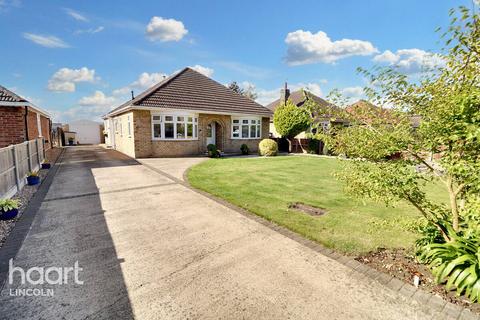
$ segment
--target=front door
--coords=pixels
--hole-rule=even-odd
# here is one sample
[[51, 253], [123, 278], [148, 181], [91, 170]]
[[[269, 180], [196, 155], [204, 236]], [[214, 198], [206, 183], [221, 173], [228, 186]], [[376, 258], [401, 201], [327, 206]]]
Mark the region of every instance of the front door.
[[210, 144], [216, 144], [216, 138], [215, 140], [216, 135], [215, 128], [216, 127], [215, 122], [211, 122], [213, 123], [208, 124], [207, 129], [207, 135], [206, 142], [207, 146]]

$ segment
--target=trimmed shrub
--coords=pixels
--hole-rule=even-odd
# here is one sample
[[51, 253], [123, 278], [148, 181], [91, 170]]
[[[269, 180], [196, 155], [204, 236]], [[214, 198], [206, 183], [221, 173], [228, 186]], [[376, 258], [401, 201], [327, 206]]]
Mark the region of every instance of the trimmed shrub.
[[278, 152], [278, 147], [277, 142], [271, 139], [263, 139], [259, 144], [259, 154], [262, 156], [276, 156]]
[[246, 144], [242, 144], [240, 148], [242, 154], [244, 155], [248, 155], [250, 151], [247, 145]]
[[211, 144], [207, 145], [208, 156], [211, 158], [216, 158], [220, 157], [220, 152], [214, 144]]
[[307, 152], [310, 154], [318, 154], [319, 152], [319, 140], [315, 139], [310, 139], [308, 142], [308, 147]]

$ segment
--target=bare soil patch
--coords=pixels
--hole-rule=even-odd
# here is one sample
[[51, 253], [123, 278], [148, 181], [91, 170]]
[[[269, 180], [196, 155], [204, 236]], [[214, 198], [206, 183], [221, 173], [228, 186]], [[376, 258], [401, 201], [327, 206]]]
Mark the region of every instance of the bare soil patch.
[[456, 297], [455, 291], [447, 292], [443, 285], [436, 284], [435, 280], [427, 266], [416, 262], [413, 253], [404, 249], [388, 250], [383, 248], [378, 250], [356, 258], [356, 260], [380, 271], [386, 273], [412, 285], [415, 274], [420, 277], [420, 281], [419, 288], [423, 290], [436, 294], [440, 296], [447, 301], [467, 308], [480, 315], [480, 303], [471, 303], [464, 297]]
[[293, 209], [300, 211], [301, 211], [312, 216], [321, 216], [325, 214], [326, 214], [326, 210], [322, 208], [312, 206], [297, 202], [290, 204], [288, 208]]
[[[5, 242], [8, 235], [14, 227], [16, 223], [21, 217], [27, 206], [30, 200], [34, 195], [40, 186], [41, 184], [32, 186], [26, 185], [18, 192], [11, 198], [19, 201], [19, 211], [18, 215], [14, 219], [8, 220], [0, 220], [0, 249]], [[52, 165], [56, 162], [62, 150], [61, 148], [52, 148], [46, 151], [46, 157]], [[39, 170], [39, 175], [42, 182], [47, 175], [49, 170], [45, 169]]]

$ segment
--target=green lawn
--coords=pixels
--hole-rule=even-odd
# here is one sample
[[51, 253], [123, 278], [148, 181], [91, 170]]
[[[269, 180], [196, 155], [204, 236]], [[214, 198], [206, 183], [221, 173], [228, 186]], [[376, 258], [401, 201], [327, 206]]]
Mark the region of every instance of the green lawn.
[[[243, 208], [327, 246], [345, 253], [357, 255], [379, 248], [412, 247], [417, 235], [409, 226], [421, 216], [413, 207], [402, 203], [393, 208], [371, 202], [362, 202], [351, 198], [343, 193], [343, 185], [331, 175], [340, 168], [340, 160], [328, 158], [301, 156], [282, 156], [269, 158], [238, 158], [212, 159], [195, 166], [188, 171], [188, 178], [191, 185], [215, 195]], [[287, 208], [291, 202], [299, 202], [327, 209], [327, 214], [318, 218]], [[428, 192], [440, 199], [445, 194], [434, 184]]]

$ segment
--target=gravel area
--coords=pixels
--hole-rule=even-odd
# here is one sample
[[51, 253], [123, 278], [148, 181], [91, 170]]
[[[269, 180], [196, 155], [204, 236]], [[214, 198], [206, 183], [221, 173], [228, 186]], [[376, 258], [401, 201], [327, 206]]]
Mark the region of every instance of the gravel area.
[[380, 271], [388, 274], [413, 285], [414, 276], [417, 275], [420, 279], [419, 288], [425, 291], [430, 292], [442, 297], [446, 301], [465, 307], [480, 315], [480, 303], [472, 303], [464, 297], [457, 297], [454, 291], [447, 292], [444, 286], [436, 283], [433, 276], [430, 271], [425, 265], [417, 263], [412, 253], [403, 249], [392, 250], [380, 249], [379, 250], [356, 258], [356, 260]]
[[[2, 247], [6, 240], [9, 234], [14, 227], [16, 223], [21, 217], [27, 206], [30, 200], [34, 195], [42, 183], [33, 186], [25, 185], [23, 189], [11, 198], [19, 200], [19, 213], [17, 217], [11, 220], [0, 220], [0, 248]], [[52, 165], [56, 162], [62, 150], [61, 148], [53, 148], [46, 151], [46, 157]], [[42, 182], [48, 173], [49, 169], [42, 169], [38, 171]]]

